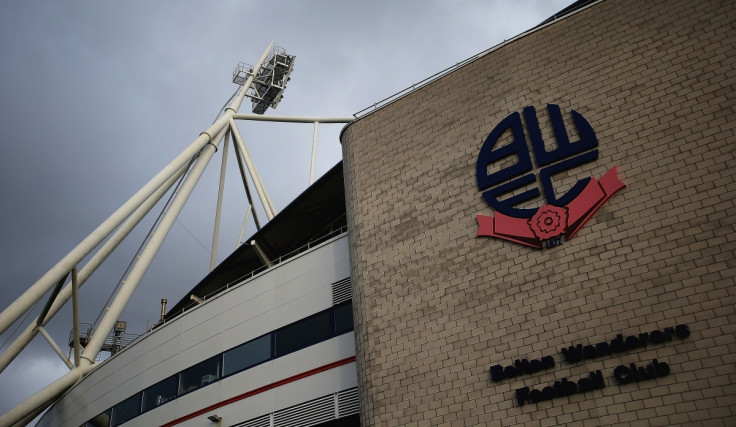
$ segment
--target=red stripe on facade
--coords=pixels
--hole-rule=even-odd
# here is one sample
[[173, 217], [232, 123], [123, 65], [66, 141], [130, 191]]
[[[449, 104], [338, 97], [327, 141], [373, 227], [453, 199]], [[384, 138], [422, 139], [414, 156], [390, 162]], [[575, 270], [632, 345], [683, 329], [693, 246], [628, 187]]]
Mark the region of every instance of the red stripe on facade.
[[357, 356], [350, 356], [350, 357], [333, 362], [290, 377], [265, 385], [206, 407], [181, 417], [162, 425], [161, 427], [170, 427], [213, 410], [250, 397], [292, 382], [341, 366], [354, 362]]

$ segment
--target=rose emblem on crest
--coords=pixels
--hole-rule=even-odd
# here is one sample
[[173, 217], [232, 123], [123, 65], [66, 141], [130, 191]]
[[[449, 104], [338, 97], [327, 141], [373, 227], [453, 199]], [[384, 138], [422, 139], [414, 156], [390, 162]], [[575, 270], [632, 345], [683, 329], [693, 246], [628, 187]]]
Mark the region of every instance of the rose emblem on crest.
[[538, 209], [536, 213], [527, 221], [531, 230], [539, 240], [548, 240], [563, 234], [567, 228], [568, 214], [568, 208], [549, 205], [544, 205]]

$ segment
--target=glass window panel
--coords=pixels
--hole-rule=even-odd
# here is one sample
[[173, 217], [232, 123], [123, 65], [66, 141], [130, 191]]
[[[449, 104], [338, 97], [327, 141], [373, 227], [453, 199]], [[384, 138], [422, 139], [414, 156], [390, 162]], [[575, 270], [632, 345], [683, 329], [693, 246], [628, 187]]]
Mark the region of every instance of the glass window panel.
[[336, 334], [341, 334], [353, 330], [353, 320], [352, 303], [351, 302], [334, 307], [335, 329]]
[[115, 427], [135, 417], [140, 414], [141, 397], [141, 393], [137, 393], [136, 395], [132, 396], [113, 407], [112, 412], [111, 427]]
[[110, 418], [112, 410], [112, 407], [104, 412], [98, 415], [91, 420], [87, 421], [87, 425], [94, 427], [108, 427], [110, 422]]
[[227, 376], [232, 373], [246, 369], [267, 360], [271, 357], [271, 334], [253, 340], [238, 347], [232, 349], [224, 353], [224, 362], [223, 375]]
[[150, 387], [143, 391], [143, 404], [142, 411], [146, 411], [161, 405], [175, 398], [178, 392], [178, 375], [174, 375]]
[[275, 354], [278, 356], [292, 352], [332, 337], [331, 316], [331, 312], [328, 310], [318, 314], [282, 328], [274, 332], [275, 344]]
[[179, 394], [182, 394], [191, 391], [215, 381], [219, 376], [219, 360], [220, 356], [218, 355], [191, 367], [185, 370], [180, 373], [179, 390]]

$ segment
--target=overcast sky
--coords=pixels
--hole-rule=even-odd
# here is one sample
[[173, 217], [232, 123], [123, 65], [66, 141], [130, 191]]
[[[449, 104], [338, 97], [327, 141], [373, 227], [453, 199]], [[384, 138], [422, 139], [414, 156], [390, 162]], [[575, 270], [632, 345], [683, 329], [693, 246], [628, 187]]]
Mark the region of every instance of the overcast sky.
[[[569, 0], [463, 1], [216, 1], [39, 1], [4, 0], [0, 5], [0, 228], [2, 283], [0, 287], [0, 310], [6, 307], [206, 129], [235, 89], [230, 76], [238, 62], [255, 63], [272, 38], [296, 58], [295, 68], [282, 103], [265, 114], [324, 116], [348, 116], [435, 73], [533, 27], [573, 1]], [[140, 334], [158, 320], [161, 298], [168, 298], [171, 307], [208, 272], [221, 153], [220, 149], [122, 316], [131, 334]], [[286, 205], [308, 185], [312, 126], [239, 122], [239, 127], [277, 211]], [[5, 412], [65, 372], [66, 367], [40, 336], [0, 376], [0, 414]], [[93, 323], [153, 221], [148, 217], [142, 229], [131, 236], [84, 286], [80, 321]], [[233, 156], [230, 157], [218, 261], [234, 251], [247, 204]], [[321, 175], [340, 160], [339, 125], [321, 125], [315, 174]], [[46, 328], [65, 350], [72, 323], [70, 304]], [[13, 328], [0, 336], [0, 345], [4, 345]], [[256, 231], [251, 219], [246, 236]], [[39, 314], [41, 301], [28, 319]], [[240, 111], [249, 113], [249, 102]]]

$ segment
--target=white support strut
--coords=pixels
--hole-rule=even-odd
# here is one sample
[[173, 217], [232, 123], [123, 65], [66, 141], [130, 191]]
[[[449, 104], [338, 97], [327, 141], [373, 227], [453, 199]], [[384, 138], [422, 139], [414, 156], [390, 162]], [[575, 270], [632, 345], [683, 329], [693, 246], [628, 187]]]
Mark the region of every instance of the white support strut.
[[[0, 417], [0, 425], [11, 425], [39, 407], [48, 403], [48, 399], [52, 399], [72, 385], [95, 366], [94, 361], [110, 332], [113, 328], [121, 313], [164, 240], [204, 170], [208, 162], [214, 153], [216, 147], [212, 144], [207, 144], [202, 150], [198, 159], [177, 195], [174, 199], [169, 210], [164, 216], [158, 228], [149, 241], [101, 321], [97, 329], [90, 339], [80, 358], [80, 365], [38, 393]], [[70, 374], [80, 374], [70, 385]], [[223, 136], [227, 129], [223, 129], [217, 136]]]
[[79, 366], [81, 352], [80, 348], [79, 325], [79, 311], [78, 294], [79, 284], [77, 267], [72, 270], [72, 284], [73, 316], [73, 338], [74, 360], [76, 366]]
[[[0, 426], [23, 425], [32, 420], [62, 394], [96, 367], [95, 361], [105, 342], [150, 265], [221, 142], [225, 140], [223, 152], [210, 266], [210, 270], [215, 268], [230, 131], [242, 175], [246, 177], [241, 162], [247, 168], [269, 221], [277, 212], [248, 152], [234, 120], [249, 120], [291, 123], [312, 123], [314, 127], [309, 182], [313, 184], [319, 123], [348, 123], [354, 121], [356, 117], [294, 117], [237, 113], [257, 73], [251, 73], [222, 115], [156, 175], [12, 303], [0, 313], [0, 334], [6, 331], [55, 285], [56, 289], [49, 301], [45, 314], [26, 328], [0, 357], [0, 373], [4, 370], [38, 333], [42, 334], [69, 368], [69, 372], [0, 417]], [[141, 220], [188, 170], [191, 160], [197, 158], [177, 193], [172, 196], [171, 204], [135, 262], [93, 334], [83, 349], [79, 347], [78, 328], [78, 290]], [[71, 297], [72, 299], [74, 360], [66, 356], [43, 328]], [[240, 245], [251, 210], [257, 223], [256, 213], [251, 201], [246, 179], [245, 184], [250, 204], [238, 240]], [[264, 65], [273, 46], [272, 40], [253, 69], [258, 70]], [[254, 240], [252, 244], [265, 264], [271, 266], [271, 262]], [[74, 269], [72, 280], [62, 289], [63, 277]], [[88, 262], [76, 272], [77, 265], [90, 255]]]
[[251, 212], [252, 205], [249, 204], [243, 223], [238, 239], [236, 246], [236, 250], [242, 243], [242, 241], [243, 237], [246, 227], [249, 216]]
[[237, 148], [242, 156], [244, 161], [253, 181], [255, 187], [268, 218], [270, 220], [276, 215], [275, 210], [271, 204], [261, 180], [249, 154], [244, 144], [241, 136], [237, 128], [231, 118], [231, 129]]
[[81, 356], [81, 364], [93, 364], [96, 357], [102, 348], [107, 337], [117, 321], [124, 308], [152, 261], [189, 197], [215, 151], [217, 144], [228, 130], [224, 128], [216, 137], [214, 144], [207, 144], [202, 150], [195, 164], [183, 183], [178, 194], [174, 198], [168, 210], [133, 266], [120, 289], [100, 322], [98, 327], [90, 339]]
[[324, 117], [298, 116], [281, 116], [273, 115], [267, 116], [254, 114], [239, 113], [232, 115], [234, 120], [268, 121], [274, 122], [293, 123], [348, 123], [357, 119], [353, 116], [341, 117]]
[[225, 139], [223, 146], [222, 159], [218, 192], [218, 197], [216, 207], [215, 223], [214, 227], [210, 266], [210, 272], [214, 269], [216, 262], [216, 258], [220, 225], [223, 194], [225, 183], [228, 150], [229, 144], [229, 138], [230, 132], [226, 132]]
[[48, 333], [43, 327], [39, 326], [37, 329], [46, 340], [52, 348], [67, 366], [70, 370], [74, 369], [74, 365], [69, 361], [60, 348]]
[[[81, 287], [91, 275], [137, 225], [165, 194], [176, 181], [187, 170], [187, 165], [184, 165], [157, 190], [145, 203], [141, 205], [121, 227], [111, 236], [78, 273], [79, 286]], [[39, 319], [36, 319], [24, 330], [0, 357], [0, 372], [2, 372], [37, 334], [35, 327]], [[51, 319], [63, 306], [73, 293], [72, 287], [68, 283], [58, 295], [40, 326], [45, 326]]]
[[[218, 119], [189, 146], [130, 199], [14, 302], [0, 314], [0, 333], [3, 332], [21, 316], [57, 282], [70, 271], [174, 174], [184, 166], [199, 152], [199, 158], [174, 199], [169, 211], [164, 216], [159, 226], [160, 232], [155, 233], [144, 249], [80, 357], [80, 364], [42, 390], [4, 414], [0, 416], [0, 426], [12, 425], [35, 413], [80, 380], [95, 367], [94, 361], [104, 342], [161, 245], [166, 234], [173, 224], [216, 149], [216, 145], [224, 136], [233, 117], [237, 112], [253, 80], [252, 74], [241, 89], [238, 95], [226, 109], [222, 117]], [[273, 44], [272, 40], [256, 65], [257, 70], [265, 62]]]
[[316, 154], [318, 131], [319, 122], [314, 122], [313, 140], [311, 157], [310, 170], [310, 175], [309, 184], [310, 187], [314, 180], [314, 173]]
[[227, 114], [211, 125], [207, 132], [203, 132], [195, 141], [99, 226], [0, 314], [0, 333], [4, 332], [56, 283], [95, 248], [99, 244], [172, 175], [182, 166], [186, 163], [210, 141], [209, 135], [218, 133], [226, 126], [232, 114]]

